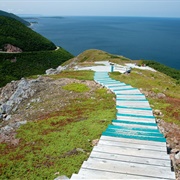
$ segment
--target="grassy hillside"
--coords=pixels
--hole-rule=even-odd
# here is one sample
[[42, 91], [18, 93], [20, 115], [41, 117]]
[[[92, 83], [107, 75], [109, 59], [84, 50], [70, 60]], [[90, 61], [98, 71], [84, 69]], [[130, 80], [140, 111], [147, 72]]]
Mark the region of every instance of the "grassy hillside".
[[[49, 68], [55, 68], [67, 60], [73, 57], [71, 54], [62, 48], [61, 48], [56, 51], [43, 51], [30, 53], [15, 53], [17, 54], [11, 53], [0, 53], [0, 87], [4, 86], [7, 83], [13, 80], [16, 80], [22, 78], [20, 77], [25, 77], [33, 75], [42, 74]], [[16, 58], [16, 62], [12, 62], [14, 58]]]
[[12, 18], [17, 20], [26, 25], [26, 26], [30, 26], [30, 23], [27, 21], [19, 17], [12, 13], [10, 13], [0, 10], [0, 16], [4, 16]]
[[[16, 117], [16, 112], [21, 121], [25, 119], [29, 122], [18, 129], [16, 138], [18, 138], [16, 145], [11, 145], [7, 143], [0, 143], [0, 149], [2, 156], [0, 160], [0, 179], [53, 179], [61, 175], [67, 175], [69, 178], [73, 173], [77, 173], [82, 164], [88, 157], [93, 147], [92, 140], [99, 138], [102, 133], [115, 117], [116, 112], [115, 105], [115, 95], [109, 92], [106, 88], [102, 88], [93, 81], [94, 72], [90, 71], [64, 71], [55, 75], [42, 76], [45, 82], [42, 89], [37, 83], [38, 91], [31, 99], [27, 99], [20, 106], [13, 116]], [[117, 72], [110, 73], [111, 77], [131, 85], [140, 89], [146, 93], [148, 92], [148, 99], [153, 109], [158, 109], [163, 112], [163, 116], [156, 117], [162, 119], [169, 124], [175, 124], [180, 125], [180, 93], [180, 86], [175, 79], [161, 72], [146, 71], [134, 68], [130, 74], [121, 74]], [[96, 50], [89, 50], [76, 57], [67, 62], [78, 62], [83, 65], [93, 64], [95, 60], [100, 61], [104, 60], [115, 61], [120, 64], [132, 61], [122, 57], [114, 56], [102, 51]], [[165, 138], [174, 142], [178, 135], [179, 131], [175, 131], [171, 127]], [[157, 98], [158, 93], [166, 94], [164, 98]], [[51, 78], [51, 82], [45, 79]], [[40, 101], [35, 102], [36, 99], [40, 99]]]
[[5, 44], [11, 44], [17, 47], [18, 47], [24, 51], [37, 51], [48, 50], [52, 50], [56, 49], [56, 46], [50, 41], [44, 37], [39, 34], [35, 32], [31, 29], [17, 20], [15, 20], [15, 19], [2, 16], [0, 16], [0, 49], [3, 49]]

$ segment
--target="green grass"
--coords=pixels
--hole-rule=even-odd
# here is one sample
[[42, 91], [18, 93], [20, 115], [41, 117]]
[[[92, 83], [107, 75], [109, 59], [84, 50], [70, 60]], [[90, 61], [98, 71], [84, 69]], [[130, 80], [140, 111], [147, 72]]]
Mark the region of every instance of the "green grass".
[[[114, 95], [107, 93], [106, 89], [97, 89], [98, 90], [93, 90], [90, 97], [88, 98], [81, 92], [81, 96], [72, 100], [71, 104], [56, 112], [40, 120], [36, 120], [32, 122], [29, 122], [25, 125], [20, 127], [17, 134], [17, 138], [20, 138], [20, 142], [18, 146], [9, 146], [5, 144], [0, 145], [1, 156], [0, 163], [0, 179], [49, 179], [53, 179], [60, 175], [65, 175], [69, 177], [74, 173], [78, 172], [84, 160], [87, 159], [92, 149], [91, 141], [100, 137], [102, 133], [114, 117], [115, 119], [115, 103], [113, 100]], [[75, 149], [80, 148], [84, 150], [84, 152], [80, 152]], [[58, 171], [59, 175], [55, 175]]]
[[47, 75], [45, 75], [54, 79], [65, 78], [74, 78], [80, 80], [93, 80], [94, 78], [94, 72], [92, 71], [80, 70], [82, 71], [64, 71], [58, 74], [53, 75], [49, 75], [49, 76]]
[[86, 92], [90, 90], [86, 85], [78, 83], [72, 83], [67, 85], [62, 87], [63, 89], [71, 91], [80, 92]]

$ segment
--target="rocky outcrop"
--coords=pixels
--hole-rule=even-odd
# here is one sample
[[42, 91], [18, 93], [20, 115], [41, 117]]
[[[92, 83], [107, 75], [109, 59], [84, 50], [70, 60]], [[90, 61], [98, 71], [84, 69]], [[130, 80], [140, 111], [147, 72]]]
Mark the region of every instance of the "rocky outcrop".
[[33, 84], [37, 82], [37, 80], [29, 80], [29, 81], [23, 78], [19, 81], [12, 81], [12, 82], [7, 84], [5, 87], [0, 90], [0, 119], [6, 121], [10, 120], [11, 118], [11, 113], [16, 111], [19, 105], [23, 100], [33, 96], [33, 95], [35, 92], [35, 90], [33, 88]]
[[14, 46], [10, 44], [5, 44], [4, 47], [4, 51], [9, 52], [14, 52], [19, 53], [23, 52], [22, 49], [21, 49], [18, 47]]
[[68, 67], [66, 66], [59, 66], [55, 69], [51, 68], [47, 70], [46, 69], [46, 74], [49, 75], [57, 74], [66, 69]]

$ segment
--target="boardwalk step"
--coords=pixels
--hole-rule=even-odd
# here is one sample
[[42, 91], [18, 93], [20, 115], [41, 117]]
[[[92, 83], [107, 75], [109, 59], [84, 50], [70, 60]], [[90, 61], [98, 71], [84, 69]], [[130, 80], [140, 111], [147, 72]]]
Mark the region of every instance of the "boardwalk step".
[[85, 161], [82, 166], [83, 168], [100, 170], [113, 172], [126, 174], [131, 175], [145, 176], [154, 178], [165, 179], [174, 179], [174, 173], [171, 172], [169, 167], [160, 167], [149, 165], [139, 164], [123, 162], [115, 162], [111, 160], [101, 160], [89, 158], [88, 161]]
[[110, 128], [115, 129], [120, 129], [132, 131], [144, 131], [152, 133], [159, 133], [161, 132], [157, 129], [153, 129], [141, 128], [127, 127], [129, 126], [124, 127], [122, 126], [108, 125], [109, 130]]
[[164, 167], [168, 167], [170, 170], [171, 166], [170, 161], [168, 160], [159, 160], [151, 158], [147, 158], [141, 157], [131, 156], [116, 154], [107, 153], [101, 152], [97, 152], [93, 151], [90, 156], [90, 158], [93, 158], [101, 160], [105, 159], [106, 160], [112, 160], [116, 162], [116, 161], [120, 161], [125, 162], [141, 164], [157, 166], [157, 168], [160, 166]]
[[133, 130], [123, 129], [111, 128], [107, 128], [106, 131], [103, 132], [108, 133], [116, 133], [118, 136], [118, 134], [132, 136], [141, 136], [156, 137], [164, 137], [161, 133], [157, 132], [141, 131]]
[[166, 139], [164, 137], [152, 136], [146, 135], [148, 136], [144, 135], [138, 135], [134, 133], [125, 134], [121, 133], [114, 132], [108, 131], [106, 131], [102, 133], [102, 135], [116, 137], [126, 138], [135, 139], [143, 140], [152, 141], [166, 142]]
[[121, 106], [117, 105], [116, 108], [120, 109], [124, 109], [135, 110], [147, 110], [152, 111], [152, 108], [151, 107], [145, 108], [147, 107], [140, 107], [142, 108], [135, 107]]
[[124, 143], [135, 144], [139, 145], [137, 144], [148, 145], [157, 147], [161, 147], [166, 148], [166, 143], [162, 142], [148, 141], [141, 140], [129, 139], [122, 138], [116, 137], [104, 136], [102, 135], [100, 139], [101, 140], [111, 141], [116, 142], [121, 142], [119, 143], [123, 142]]
[[85, 168], [81, 168], [81, 169], [78, 175], [74, 177], [74, 176], [70, 179], [74, 180], [85, 179], [91, 180], [95, 179], [93, 180], [102, 179], [100, 180], [107, 179], [115, 180], [120, 179], [118, 180], [123, 179], [128, 179], [128, 180], [130, 179], [135, 180], [135, 179], [152, 180], [159, 180], [159, 178], [152, 178], [145, 176], [140, 176], [127, 174], [112, 172], [105, 170], [106, 171], [102, 170], [93, 169]]
[[129, 124], [116, 122], [112, 122], [113, 125], [120, 126], [131, 127], [138, 128], [142, 128], [153, 129], [157, 129], [157, 126], [152, 126], [137, 124]]
[[[167, 148], [164, 146], [156, 147], [153, 145], [148, 145], [144, 144], [146, 145], [139, 143], [131, 143], [131, 144], [126, 142], [122, 142], [107, 140], [101, 139], [100, 141], [99, 139], [98, 145], [102, 144], [111, 146], [113, 149], [113, 146], [126, 147], [138, 149], [143, 149], [157, 151], [162, 151], [166, 153], [167, 153]], [[168, 161], [169, 163], [170, 165], [170, 161]]]

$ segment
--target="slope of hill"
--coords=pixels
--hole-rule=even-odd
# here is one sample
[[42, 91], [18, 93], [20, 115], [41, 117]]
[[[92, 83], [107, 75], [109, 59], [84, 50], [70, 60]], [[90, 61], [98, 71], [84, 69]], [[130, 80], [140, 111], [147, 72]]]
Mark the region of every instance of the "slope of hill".
[[[50, 75], [43, 75], [35, 79], [29, 78], [16, 81], [10, 83], [0, 90], [0, 101], [11, 105], [11, 113], [4, 115], [5, 120], [2, 120], [0, 134], [0, 149], [2, 154], [0, 170], [1, 174], [1, 179], [16, 178], [43, 179], [53, 179], [61, 175], [65, 175], [69, 177], [74, 173], [77, 173], [83, 162], [89, 155], [93, 147], [92, 141], [99, 138], [101, 134], [114, 117], [116, 113], [115, 110], [115, 96], [109, 91], [93, 81], [94, 71], [84, 71], [72, 70], [78, 66], [95, 66], [94, 62], [108, 60], [122, 65], [127, 62], [132, 61], [120, 56], [114, 56], [105, 52], [97, 50], [88, 50], [76, 57], [64, 63], [69, 69], [58, 74]], [[171, 152], [171, 159], [175, 158], [180, 149], [180, 125], [179, 121], [180, 107], [179, 95], [180, 85], [175, 83], [178, 81], [163, 73], [133, 68], [130, 74], [123, 74], [116, 72], [110, 73], [111, 77], [125, 83], [138, 88], [145, 94], [155, 112], [159, 112], [159, 114], [155, 114], [158, 125], [166, 138], [169, 149], [173, 149]], [[179, 165], [179, 161], [173, 161], [177, 177], [180, 172]], [[9, 97], [15, 97], [14, 101]], [[12, 101], [20, 103], [12, 103]], [[141, 61], [136, 62], [141, 64]], [[17, 130], [20, 125], [22, 126]]]
[[3, 49], [4, 51], [4, 47], [6, 44], [10, 44], [21, 49], [24, 52], [31, 51], [35, 51], [52, 50], [56, 49], [56, 46], [52, 42], [47, 39], [26, 26], [17, 20], [8, 17], [0, 16], [0, 49]]
[[6, 12], [1, 10], [0, 11], [0, 16], [4, 16], [9, 17], [15, 19], [19, 21], [27, 26], [30, 26], [30, 23], [27, 21], [21, 18], [20, 17], [15, 15], [16, 14]]

